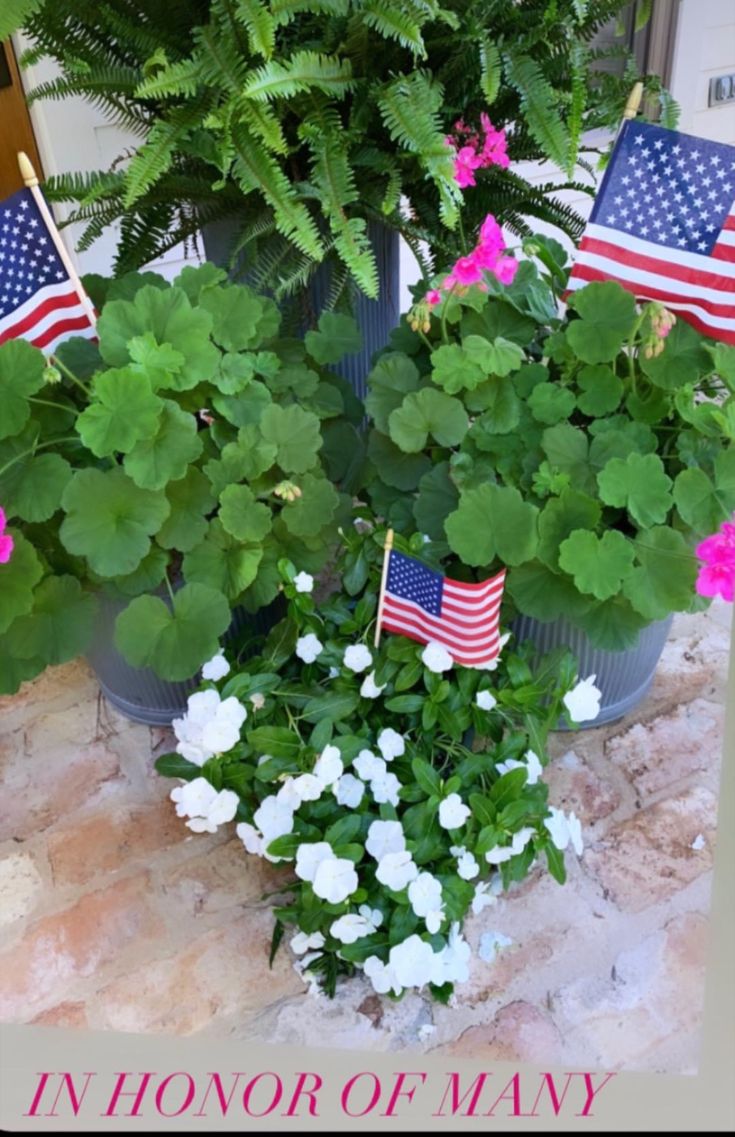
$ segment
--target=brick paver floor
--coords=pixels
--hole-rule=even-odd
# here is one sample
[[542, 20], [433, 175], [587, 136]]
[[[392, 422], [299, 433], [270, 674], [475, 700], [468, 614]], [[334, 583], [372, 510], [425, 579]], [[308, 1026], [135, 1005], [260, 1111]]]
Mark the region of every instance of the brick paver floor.
[[[184, 1034], [199, 1032], [268, 1042], [443, 1053], [479, 1059], [583, 1064], [585, 1068], [688, 1073], [697, 1067], [730, 633], [731, 608], [717, 602], [705, 615], [677, 617], [648, 699], [624, 721], [594, 730], [555, 734], [548, 778], [552, 803], [577, 811], [584, 825], [586, 848], [579, 863], [568, 854], [569, 882], [561, 888], [541, 870], [466, 925], [475, 953], [471, 976], [448, 1008], [414, 993], [397, 1003], [377, 997], [360, 976], [346, 983], [335, 1001], [308, 995], [284, 948], [268, 970], [271, 917], [266, 892], [280, 882], [275, 869], [245, 854], [231, 827], [214, 836], [193, 836], [177, 818], [167, 796], [173, 784], [155, 774], [152, 759], [171, 745], [166, 732], [130, 723], [107, 707], [83, 661], [52, 669], [11, 698], [0, 699], [0, 933], [0, 1020], [127, 1031]], [[512, 942], [486, 960], [487, 933], [501, 933]]]

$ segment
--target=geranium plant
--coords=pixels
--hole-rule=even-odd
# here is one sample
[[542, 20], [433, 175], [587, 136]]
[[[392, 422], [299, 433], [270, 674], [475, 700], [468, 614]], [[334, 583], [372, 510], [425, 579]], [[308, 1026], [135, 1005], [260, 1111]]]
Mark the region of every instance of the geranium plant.
[[[280, 565], [289, 614], [271, 633], [261, 655], [239, 664], [220, 653], [204, 668], [209, 681], [189, 699], [187, 714], [174, 723], [177, 751], [156, 761], [159, 773], [182, 781], [171, 793], [178, 813], [193, 832], [211, 832], [232, 821], [248, 853], [282, 866], [287, 876], [274, 911], [274, 954], [287, 927], [300, 971], [331, 995], [340, 976], [362, 969], [377, 992], [398, 995], [406, 989], [428, 986], [437, 998], [448, 999], [454, 983], [467, 979], [470, 950], [461, 932], [465, 916], [495, 902], [496, 893], [525, 877], [540, 856], [558, 882], [565, 879], [563, 851], [569, 844], [582, 853], [580, 821], [549, 805], [544, 776], [547, 734], [563, 711], [572, 722], [596, 717], [600, 695], [590, 678], [577, 682], [575, 659], [565, 648], [549, 655], [533, 674], [523, 653], [506, 642], [497, 662], [483, 670], [458, 667], [443, 646], [385, 634], [377, 650], [373, 645], [384, 531], [362, 522], [359, 532], [350, 528], [336, 572], [342, 587], [317, 605], [312, 594], [313, 578], [284, 560]], [[397, 539], [397, 548], [421, 556], [421, 538]]]
[[0, 689], [11, 692], [45, 666], [71, 658], [86, 648], [95, 616], [95, 593], [103, 587], [128, 600], [116, 623], [116, 644], [133, 667], [148, 666], [169, 681], [192, 676], [209, 657], [238, 605], [252, 612], [274, 600], [278, 587], [277, 560], [290, 555], [313, 571], [326, 560], [341, 512], [349, 503], [326, 474], [342, 478], [359, 448], [358, 435], [347, 419], [360, 420], [361, 409], [345, 382], [325, 367], [360, 345], [351, 319], [327, 313], [305, 342], [279, 338], [279, 314], [275, 304], [243, 286], [223, 284], [224, 273], [211, 265], [184, 269], [172, 286], [154, 274], [90, 282], [99, 310], [98, 345], [77, 338], [61, 346], [50, 366], [43, 353], [20, 339], [0, 346], [0, 505], [9, 528], [0, 542]]
[[474, 251], [459, 260], [409, 312], [371, 373], [367, 405], [372, 421], [366, 489], [375, 510], [405, 532], [417, 530], [432, 540], [437, 555], [467, 573], [508, 565], [506, 590], [519, 612], [547, 621], [563, 615], [584, 630], [594, 645], [608, 649], [628, 648], [648, 623], [697, 606], [695, 544], [726, 520], [735, 506], [735, 349], [709, 340], [654, 302], [640, 305], [616, 282], [591, 283], [570, 295], [565, 316], [557, 303], [567, 280], [563, 251], [555, 242], [536, 237], [525, 248], [541, 259], [510, 263], [492, 218], [487, 218]]

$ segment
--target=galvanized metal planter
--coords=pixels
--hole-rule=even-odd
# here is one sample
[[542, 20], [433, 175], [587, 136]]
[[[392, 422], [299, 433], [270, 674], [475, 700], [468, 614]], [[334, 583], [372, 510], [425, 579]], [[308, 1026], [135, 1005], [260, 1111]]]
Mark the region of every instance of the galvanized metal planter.
[[[635, 708], [645, 697], [650, 687], [673, 621], [673, 614], [663, 620], [655, 622], [642, 629], [635, 647], [621, 652], [603, 650], [593, 646], [584, 632], [563, 619], [549, 622], [542, 622], [524, 615], [517, 617], [510, 626], [518, 642], [529, 639], [535, 643], [539, 656], [557, 647], [566, 646], [575, 654], [579, 662], [579, 674], [582, 679], [596, 674], [595, 684], [602, 692], [600, 712], [596, 719], [581, 725], [583, 729], [597, 727], [621, 718]], [[568, 729], [565, 723], [560, 723], [559, 729]]]
[[[200, 672], [181, 682], [169, 682], [161, 679], [150, 668], [136, 668], [129, 665], [114, 645], [114, 627], [117, 616], [129, 602], [128, 598], [117, 598], [102, 592], [99, 597], [100, 604], [93, 642], [86, 655], [104, 695], [115, 709], [131, 720], [149, 725], [166, 726], [185, 711], [188, 697], [201, 683]], [[265, 635], [283, 615], [282, 597], [275, 602], [253, 615], [240, 608], [234, 610], [231, 624], [223, 638], [225, 647], [250, 636]]]

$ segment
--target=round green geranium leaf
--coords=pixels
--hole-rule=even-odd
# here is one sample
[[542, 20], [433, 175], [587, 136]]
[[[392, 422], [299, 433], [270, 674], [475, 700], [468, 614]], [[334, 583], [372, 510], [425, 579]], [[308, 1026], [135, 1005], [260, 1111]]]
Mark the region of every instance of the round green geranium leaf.
[[291, 533], [298, 537], [306, 538], [315, 536], [332, 520], [339, 504], [339, 496], [331, 483], [326, 479], [307, 474], [300, 481], [301, 496], [293, 501], [284, 505], [282, 518]]
[[569, 297], [569, 306], [576, 310], [581, 319], [572, 321], [566, 331], [566, 338], [580, 360], [589, 364], [605, 363], [614, 360], [632, 329], [636, 314], [635, 299], [631, 294], [614, 281], [590, 283]]
[[15, 464], [0, 479], [0, 501], [8, 517], [17, 516], [28, 523], [47, 521], [59, 507], [63, 491], [71, 476], [72, 472], [70, 464], [58, 454], [42, 453], [35, 456], [30, 455]]
[[209, 261], [201, 265], [184, 267], [174, 282], [175, 286], [182, 289], [187, 295], [192, 305], [197, 304], [203, 291], [227, 281], [227, 274], [224, 269], [218, 267]]
[[205, 584], [220, 591], [231, 601], [236, 600], [242, 592], [252, 584], [256, 577], [263, 554], [262, 544], [245, 544], [226, 532], [220, 520], [216, 518], [210, 524], [205, 538], [184, 556], [183, 571], [187, 581]]
[[98, 457], [108, 456], [116, 452], [128, 453], [139, 440], [148, 438], [156, 433], [163, 406], [162, 400], [155, 395], [146, 376], [130, 368], [109, 370], [98, 376], [93, 389], [97, 400], [86, 408], [77, 420], [76, 428], [84, 444]]
[[702, 338], [692, 327], [683, 320], [679, 320], [669, 333], [664, 342], [664, 349], [660, 355], [647, 359], [641, 354], [640, 365], [653, 384], [665, 390], [673, 390], [690, 383], [695, 383], [700, 376], [712, 370], [712, 360], [705, 348]]
[[259, 424], [263, 438], [275, 446], [277, 453], [277, 463], [286, 473], [302, 473], [315, 465], [318, 452], [322, 444], [319, 419], [316, 415], [295, 405], [283, 407], [271, 403], [263, 412]]
[[63, 663], [83, 653], [91, 639], [98, 603], [95, 597], [84, 591], [75, 576], [47, 577], [35, 590], [32, 613], [18, 618], [12, 630], [16, 656], [28, 659], [42, 659], [48, 666]]
[[400, 352], [389, 352], [380, 357], [368, 377], [368, 392], [365, 402], [366, 409], [378, 429], [383, 433], [388, 433], [388, 420], [391, 413], [401, 405], [405, 396], [418, 388], [420, 379], [419, 371], [410, 357]]
[[45, 382], [44, 373], [46, 362], [43, 353], [24, 340], [15, 338], [0, 345], [0, 439], [13, 436], [22, 430], [30, 417], [30, 407], [27, 399], [41, 389]]
[[242, 392], [236, 395], [216, 394], [212, 400], [215, 410], [229, 422], [238, 427], [244, 428], [249, 425], [257, 425], [267, 407], [271, 405], [272, 399], [270, 391], [265, 384], [253, 379]]
[[219, 362], [219, 351], [209, 338], [212, 327], [212, 316], [201, 307], [193, 308], [185, 292], [176, 287], [161, 289], [148, 285], [138, 291], [133, 300], [110, 300], [105, 306], [97, 325], [101, 355], [113, 367], [122, 367], [130, 362], [129, 343], [136, 337], [151, 333], [157, 344], [167, 344], [183, 357], [184, 362], [179, 371], [171, 375], [168, 385], [177, 390], [187, 390], [208, 379], [216, 372]]
[[465, 400], [466, 404], [471, 411], [483, 411], [482, 415], [471, 427], [471, 436], [480, 449], [494, 449], [493, 445], [488, 442], [490, 436], [504, 435], [514, 430], [518, 425], [521, 415], [521, 404], [515, 391], [512, 379], [508, 377], [496, 377], [484, 383], [473, 392], [468, 393]]
[[0, 633], [5, 632], [17, 617], [24, 615], [33, 608], [33, 590], [43, 574], [43, 569], [35, 550], [22, 534], [11, 528], [7, 532], [13, 537], [14, 545], [9, 561], [0, 564]]
[[573, 577], [580, 591], [594, 596], [600, 600], [605, 600], [619, 592], [623, 581], [631, 574], [635, 552], [633, 544], [617, 530], [607, 530], [600, 539], [592, 531], [579, 529], [573, 531], [561, 544], [559, 550], [559, 566]]
[[264, 312], [264, 302], [248, 287], [241, 285], [230, 285], [226, 287], [208, 288], [203, 290], [199, 298], [199, 306], [209, 312], [212, 318], [212, 338], [227, 352], [239, 352], [258, 345], [261, 338], [258, 331], [259, 324]]
[[539, 509], [524, 500], [517, 489], [490, 484], [484, 484], [462, 493], [458, 507], [446, 520], [445, 531], [451, 548], [465, 564], [476, 566], [488, 565], [497, 557], [507, 565], [518, 565], [533, 558], [538, 544], [537, 523]]
[[92, 569], [102, 577], [115, 577], [133, 572], [150, 548], [150, 537], [156, 533], [170, 512], [170, 506], [164, 494], [140, 488], [118, 466], [108, 471], [87, 468], [77, 471], [62, 495], [62, 505], [67, 515], [60, 529], [61, 541], [70, 553], [86, 557]]
[[554, 570], [558, 568], [559, 545], [576, 529], [595, 529], [601, 517], [601, 506], [595, 499], [570, 487], [563, 490], [558, 498], [553, 498], [546, 503], [539, 517], [539, 558]]
[[697, 561], [691, 548], [681, 533], [667, 526], [659, 526], [639, 532], [635, 541], [636, 554], [639, 563], [624, 583], [623, 592], [635, 609], [648, 620], [664, 619], [669, 613], [689, 608], [694, 597], [697, 572]]
[[170, 681], [181, 681], [194, 675], [200, 666], [214, 655], [218, 649], [220, 637], [229, 625], [231, 618], [230, 606], [221, 592], [198, 583], [190, 583], [181, 588], [174, 597], [172, 610], [162, 599], [150, 596], [141, 596], [133, 600], [117, 618], [115, 630], [115, 644], [133, 667], [151, 667], [161, 678]]
[[454, 446], [460, 442], [468, 429], [469, 421], [461, 401], [433, 388], [425, 388], [420, 391], [409, 393], [398, 408], [392, 411], [389, 417], [389, 432], [392, 440], [400, 449], [413, 454], [423, 449], [430, 434], [441, 446]]
[[168, 483], [183, 478], [190, 464], [198, 458], [202, 450], [202, 442], [198, 433], [195, 415], [183, 411], [173, 400], [164, 400], [158, 428], [153, 435], [142, 439], [126, 455], [124, 461], [125, 470], [137, 485], [143, 488], [155, 490], [164, 488]]
[[149, 551], [132, 573], [114, 578], [113, 583], [115, 588], [124, 595], [132, 597], [147, 592], [153, 591], [163, 582], [169, 562], [169, 553], [156, 545], [152, 545]]
[[480, 367], [484, 374], [502, 377], [519, 368], [524, 358], [523, 350], [518, 344], [500, 335], [491, 340], [477, 335], [468, 335], [463, 338], [463, 348], [470, 361]]
[[541, 621], [550, 621], [561, 617], [574, 618], [587, 611], [594, 602], [593, 598], [582, 596], [574, 582], [567, 574], [555, 572], [539, 561], [535, 560], [512, 569], [508, 574], [506, 588], [521, 612]]
[[15, 654], [14, 631], [14, 624], [5, 635], [0, 635], [0, 695], [10, 695], [16, 693], [23, 682], [33, 678], [45, 669], [45, 664], [42, 658], [30, 659], [22, 659]]
[[585, 414], [595, 417], [605, 415], [615, 410], [619, 406], [623, 392], [623, 383], [611, 368], [602, 365], [583, 367], [576, 378], [581, 392], [577, 399], [578, 406]]
[[230, 485], [224, 489], [220, 496], [220, 506], [219, 515], [224, 529], [232, 536], [241, 541], [254, 542], [261, 541], [271, 529], [272, 521], [271, 512], [267, 505], [257, 501], [253, 493], [246, 485]]
[[362, 336], [353, 317], [338, 313], [325, 312], [319, 317], [318, 330], [306, 332], [305, 341], [306, 350], [316, 362], [322, 364], [337, 363], [345, 356], [359, 351], [362, 345]]
[[421, 478], [418, 495], [413, 506], [414, 517], [420, 532], [437, 541], [445, 539], [444, 523], [449, 514], [457, 508], [459, 493], [449, 474], [449, 464], [443, 461], [435, 466]]
[[157, 543], [165, 549], [176, 549], [182, 552], [188, 551], [197, 545], [205, 535], [207, 528], [206, 515], [214, 508], [215, 500], [208, 479], [195, 467], [191, 467], [183, 478], [171, 482], [166, 488], [166, 496], [172, 510], [156, 536]]
[[[488, 373], [480, 364], [477, 358], [473, 359], [462, 345], [456, 344], [444, 344], [431, 353], [432, 380], [450, 394], [455, 394], [463, 390], [472, 390], [485, 380]], [[480, 339], [480, 337], [468, 337], [468, 339]]]
[[664, 522], [673, 504], [671, 494], [672, 481], [665, 472], [663, 464], [658, 455], [631, 453], [625, 458], [612, 458], [596, 477], [602, 501], [610, 505], [627, 508], [634, 521], [643, 529]]
[[411, 454], [400, 450], [390, 438], [377, 431], [372, 431], [368, 443], [368, 456], [375, 466], [381, 480], [389, 486], [405, 491], [415, 490], [422, 476], [431, 469], [431, 460], [425, 454]]

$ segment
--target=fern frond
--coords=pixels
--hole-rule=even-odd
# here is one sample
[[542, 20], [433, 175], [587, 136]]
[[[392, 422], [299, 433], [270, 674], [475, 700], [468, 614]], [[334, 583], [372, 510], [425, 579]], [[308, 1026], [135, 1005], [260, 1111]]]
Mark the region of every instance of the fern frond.
[[170, 166], [173, 153], [181, 144], [186, 135], [197, 125], [201, 113], [196, 106], [189, 105], [171, 111], [168, 118], [159, 118], [151, 129], [146, 143], [138, 150], [127, 171], [124, 204], [127, 209], [136, 202], [163, 174]]
[[237, 99], [233, 104], [233, 113], [237, 122], [238, 115], [253, 132], [272, 152], [283, 155], [288, 154], [288, 144], [284, 135], [282, 125], [272, 108], [268, 105], [255, 103], [243, 97]]
[[290, 24], [297, 14], [322, 12], [336, 16], [347, 16], [350, 6], [350, 0], [274, 0], [270, 5], [271, 11], [277, 25]]
[[3, 0], [3, 6], [0, 15], [0, 41], [4, 40], [22, 27], [25, 22], [41, 4], [43, 0]]
[[256, 138], [240, 123], [233, 129], [233, 142], [237, 155], [233, 169], [235, 176], [247, 194], [254, 188], [259, 189], [266, 201], [273, 209], [276, 227], [302, 251], [319, 261], [323, 254], [323, 248], [314, 222], [305, 206], [297, 200], [293, 187], [275, 161], [262, 147]]
[[334, 95], [344, 94], [355, 85], [349, 60], [341, 60], [310, 51], [299, 51], [294, 54], [286, 65], [273, 61], [259, 68], [245, 84], [244, 93], [248, 98], [265, 101], [277, 98], [288, 98], [300, 92], [306, 92], [315, 89]]
[[419, 23], [414, 17], [414, 13], [406, 10], [410, 5], [396, 5], [387, 0], [366, 0], [359, 8], [362, 18], [366, 24], [386, 38], [395, 39], [414, 54], [425, 58], [426, 50]]
[[275, 45], [275, 22], [270, 10], [259, 0], [236, 0], [234, 11], [235, 19], [246, 27], [251, 52], [262, 56], [267, 60], [271, 58]]
[[201, 83], [201, 69], [197, 58], [174, 62], [138, 83], [134, 92], [137, 97], [143, 99], [156, 99], [177, 96], [194, 96], [197, 92]]
[[557, 111], [558, 98], [537, 63], [528, 56], [510, 51], [505, 56], [505, 70], [509, 81], [518, 93], [529, 130], [545, 154], [561, 169], [570, 174], [571, 146], [569, 134]]
[[500, 52], [497, 46], [486, 37], [482, 37], [479, 47], [480, 65], [480, 85], [488, 107], [493, 104], [499, 91], [502, 74], [502, 62]]

